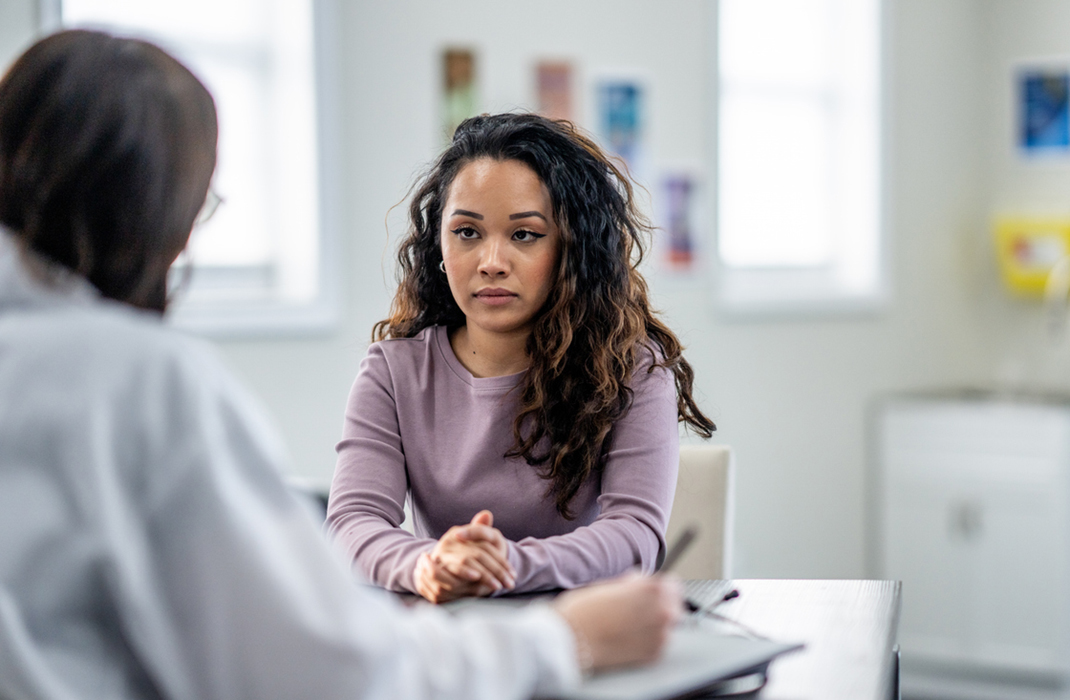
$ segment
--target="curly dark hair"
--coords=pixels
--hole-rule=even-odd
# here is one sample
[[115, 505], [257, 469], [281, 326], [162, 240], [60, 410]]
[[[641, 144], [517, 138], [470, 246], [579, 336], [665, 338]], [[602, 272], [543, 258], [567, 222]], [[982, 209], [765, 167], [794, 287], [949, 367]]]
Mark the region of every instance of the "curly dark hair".
[[514, 160], [528, 165], [548, 188], [561, 238], [561, 254], [549, 298], [535, 320], [527, 348], [531, 363], [519, 386], [519, 410], [513, 425], [516, 444], [505, 456], [523, 458], [550, 482], [547, 493], [563, 516], [571, 519], [569, 504], [584, 481], [601, 467], [604, 443], [614, 423], [628, 413], [634, 397], [628, 383], [647, 352], [651, 360], [650, 372], [661, 366], [673, 373], [677, 390], [679, 419], [704, 438], [711, 437], [716, 425], [699, 410], [692, 393], [694, 372], [683, 356], [680, 341], [650, 308], [646, 283], [638, 271], [651, 227], [636, 207], [630, 181], [593, 141], [571, 124], [531, 114], [508, 113], [470, 118], [457, 128], [451, 144], [416, 185], [410, 208], [411, 228], [398, 249], [399, 285], [389, 317], [374, 326], [373, 341], [412, 336], [433, 325], [461, 326], [466, 320], [438, 266], [442, 259], [440, 231], [443, 210], [454, 178], [465, 165], [479, 159]]

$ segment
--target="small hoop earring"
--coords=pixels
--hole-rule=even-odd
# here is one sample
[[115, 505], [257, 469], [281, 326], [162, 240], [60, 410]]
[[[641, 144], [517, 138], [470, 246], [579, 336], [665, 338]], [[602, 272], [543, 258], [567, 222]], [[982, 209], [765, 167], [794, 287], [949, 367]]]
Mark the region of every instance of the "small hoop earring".
[[440, 272], [441, 272], [445, 274], [446, 273], [445, 264], [444, 260], [441, 260], [439, 266], [438, 265]]

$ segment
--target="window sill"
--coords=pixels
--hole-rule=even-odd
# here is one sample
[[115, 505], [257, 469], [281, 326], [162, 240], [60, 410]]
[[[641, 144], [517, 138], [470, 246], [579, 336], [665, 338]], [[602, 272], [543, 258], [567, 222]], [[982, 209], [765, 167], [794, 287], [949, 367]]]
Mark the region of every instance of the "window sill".
[[870, 317], [879, 315], [887, 309], [891, 296], [884, 285], [878, 281], [852, 285], [836, 279], [830, 269], [733, 269], [722, 267], [718, 272], [715, 288], [716, 308], [725, 318], [742, 321], [753, 320], [797, 319], [811, 317]]
[[179, 304], [167, 317], [169, 323], [177, 328], [215, 339], [274, 338], [320, 336], [332, 333], [337, 327], [339, 318], [338, 304], [325, 298], [310, 303], [298, 304], [287, 304], [275, 302], [189, 305]]

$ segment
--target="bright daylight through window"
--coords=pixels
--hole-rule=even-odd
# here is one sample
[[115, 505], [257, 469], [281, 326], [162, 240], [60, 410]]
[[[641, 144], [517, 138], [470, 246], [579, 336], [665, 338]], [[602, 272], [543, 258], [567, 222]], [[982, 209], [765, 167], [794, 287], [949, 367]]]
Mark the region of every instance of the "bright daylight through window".
[[[195, 229], [188, 252], [193, 271], [188, 288], [179, 295], [173, 318], [181, 325], [212, 333], [232, 334], [311, 330], [328, 327], [333, 319], [332, 292], [327, 267], [320, 187], [322, 173], [319, 154], [313, 0], [184, 0], [180, 3], [129, 0], [45, 0], [43, 16], [66, 27], [93, 27], [146, 38], [180, 57], [206, 84], [216, 100], [220, 125], [218, 164], [212, 188], [223, 200], [213, 218]], [[175, 269], [173, 279], [183, 279], [182, 270]]]
[[781, 312], [867, 308], [882, 298], [880, 95], [880, 0], [720, 0], [718, 22], [718, 281], [720, 305], [730, 312]]

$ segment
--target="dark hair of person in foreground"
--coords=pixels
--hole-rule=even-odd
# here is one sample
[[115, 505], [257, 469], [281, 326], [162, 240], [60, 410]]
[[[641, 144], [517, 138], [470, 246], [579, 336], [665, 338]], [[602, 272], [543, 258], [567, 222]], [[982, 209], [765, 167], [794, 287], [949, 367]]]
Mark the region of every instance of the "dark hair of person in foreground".
[[516, 444], [507, 456], [521, 456], [550, 482], [548, 492], [562, 516], [570, 517], [569, 504], [585, 479], [600, 468], [603, 444], [613, 424], [628, 412], [633, 398], [628, 384], [644, 353], [652, 353], [656, 363], [674, 373], [680, 419], [702, 437], [710, 437], [716, 425], [699, 410], [693, 396], [693, 369], [683, 357], [680, 341], [650, 308], [647, 286], [638, 270], [651, 228], [636, 206], [630, 181], [599, 147], [571, 124], [531, 114], [497, 114], [469, 118], [458, 127], [451, 144], [416, 186], [409, 212], [411, 227], [399, 250], [399, 287], [388, 318], [375, 325], [373, 340], [413, 336], [432, 325], [461, 326], [466, 320], [439, 268], [442, 258], [440, 235], [442, 215], [452, 181], [465, 165], [481, 158], [519, 161], [530, 167], [547, 187], [562, 240], [561, 252], [550, 296], [535, 322], [527, 350], [532, 362], [518, 389], [520, 408], [513, 425]]
[[158, 48], [146, 42], [88, 31], [62, 31], [37, 43], [19, 58], [0, 82], [0, 221], [28, 248], [88, 279], [104, 296], [142, 308], [163, 312], [167, 302], [167, 271], [186, 243], [193, 223], [204, 202], [215, 163], [217, 132], [214, 101], [204, 87], [184, 66]]

